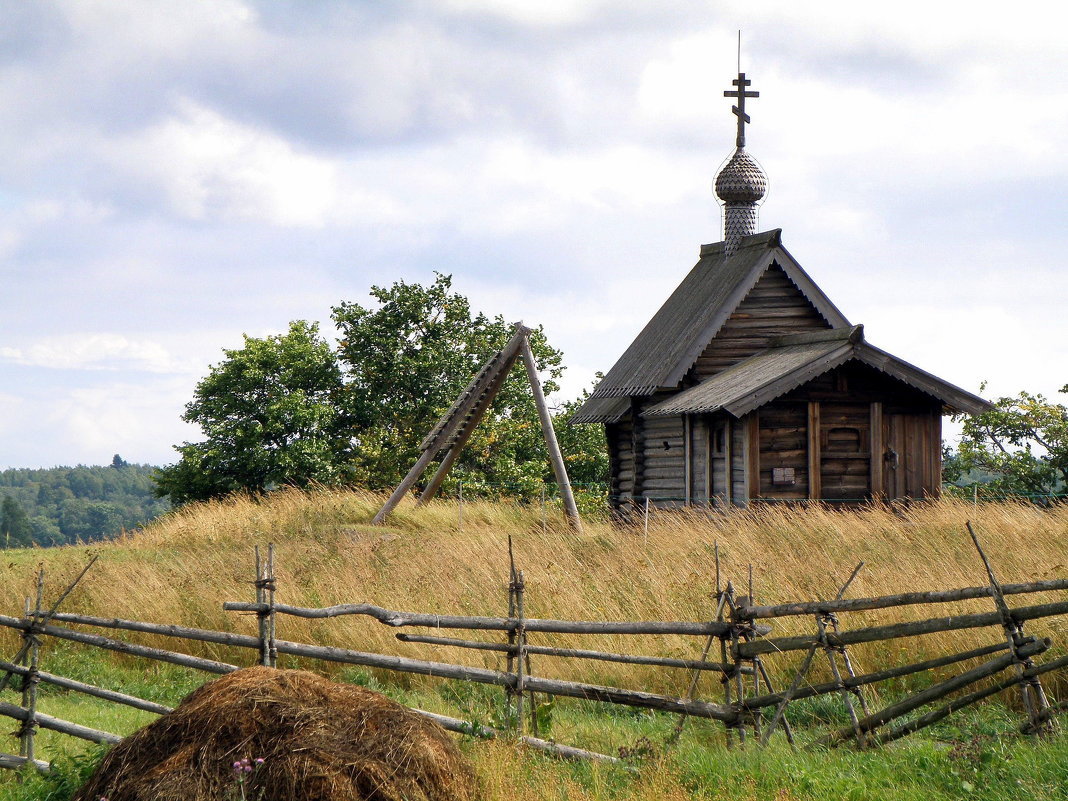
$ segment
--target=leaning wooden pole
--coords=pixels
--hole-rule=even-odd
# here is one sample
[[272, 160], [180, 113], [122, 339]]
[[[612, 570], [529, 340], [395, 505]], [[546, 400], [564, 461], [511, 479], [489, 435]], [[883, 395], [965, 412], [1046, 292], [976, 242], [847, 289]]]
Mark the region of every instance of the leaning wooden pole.
[[537, 408], [553, 471], [558, 484], [564, 504], [565, 512], [573, 529], [582, 532], [582, 525], [562, 454], [555, 433], [552, 420], [537, 373], [535, 361], [528, 337], [524, 334], [521, 344], [521, 350], [529, 381]]
[[375, 524], [380, 524], [399, 503], [424, 472], [436, 456], [436, 452], [432, 449], [426, 449], [421, 455], [416, 463], [394, 491], [384, 505], [371, 521]]
[[1031, 658], [1019, 658], [1019, 650], [1025, 639], [1021, 621], [1016, 620], [1008, 607], [1000, 584], [972, 526], [971, 521], [966, 521], [966, 528], [983, 563], [989, 580], [995, 606], [1002, 617], [1003, 628], [1010, 648], [1018, 658], [1016, 669], [1022, 680], [1019, 686], [1024, 707], [1035, 731], [1039, 731], [1045, 725], [1048, 730], [1051, 719], [1047, 719], [1045, 724], [1041, 723], [1045, 710], [1050, 706], [1040, 681], [1035, 677], [1023, 680], [1025, 669], [1035, 667]]

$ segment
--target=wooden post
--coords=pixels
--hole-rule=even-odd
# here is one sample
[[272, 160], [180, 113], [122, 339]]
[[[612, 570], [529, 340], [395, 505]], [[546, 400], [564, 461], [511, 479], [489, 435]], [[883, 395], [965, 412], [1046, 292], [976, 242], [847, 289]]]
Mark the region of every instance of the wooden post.
[[750, 501], [759, 498], [761, 490], [760, 481], [760, 447], [759, 424], [759, 411], [754, 411], [747, 417], [745, 445], [746, 501]]
[[373, 518], [372, 523], [380, 524], [390, 512], [392, 512], [423, 473], [436, 456], [434, 448], [427, 448], [421, 455], [413, 467], [393, 492], [385, 504]]
[[573, 529], [582, 532], [581, 522], [562, 454], [558, 444], [550, 413], [545, 400], [528, 337], [524, 335], [521, 342], [521, 352], [539, 416], [553, 471], [559, 486], [564, 505], [565, 512]]
[[43, 593], [44, 571], [42, 567], [37, 573], [36, 604], [33, 617], [30, 617], [30, 600], [26, 601], [26, 614], [28, 626], [23, 633], [24, 640], [28, 647], [28, 670], [22, 681], [22, 707], [26, 710], [27, 714], [20, 729], [20, 754], [31, 764], [35, 759], [35, 735], [38, 724], [37, 717], [37, 690], [40, 679], [39, 674], [39, 640], [37, 628], [43, 609]]
[[725, 422], [724, 449], [725, 496], [725, 503], [728, 508], [734, 503], [733, 478], [734, 474], [733, 455], [733, 424], [731, 418], [728, 417]]
[[[843, 646], [840, 651], [845, 669], [850, 679], [855, 679], [857, 675], [853, 666], [852, 660], [846, 647]], [[870, 713], [865, 696], [860, 687], [851, 685], [849, 691], [855, 695], [861, 707], [862, 712], [866, 716]], [[833, 632], [836, 635], [840, 634], [840, 629], [837, 616], [832, 613], [826, 616]]]
[[[763, 733], [761, 740], [761, 745], [767, 745], [776, 728], [781, 721], [784, 727], [784, 732], [792, 745], [792, 737], [788, 728], [788, 723], [784, 717], [786, 708], [800, 687], [802, 681], [809, 671], [816, 652], [821, 643], [826, 644], [825, 632], [819, 622], [821, 618], [819, 614], [816, 617], [820, 635], [811, 644], [802, 663], [791, 684], [782, 697], [777, 706], [771, 721]], [[860, 561], [846, 581], [842, 584], [837, 593], [835, 600], [841, 599], [863, 567], [866, 562]], [[842, 683], [839, 676], [837, 683]], [[755, 655], [755, 659], [759, 659], [759, 655]]]
[[1025, 680], [1025, 671], [1034, 667], [1033, 659], [1021, 657], [1020, 650], [1025, 642], [1022, 624], [1015, 619], [1008, 607], [1000, 584], [970, 522], [966, 521], [966, 527], [982, 561], [987, 573], [995, 606], [1002, 618], [1003, 628], [1011, 651], [1017, 659], [1016, 669], [1021, 678], [1020, 689], [1023, 702], [1034, 731], [1049, 730], [1053, 721], [1044, 714], [1049, 707], [1049, 703], [1040, 681], [1036, 676]]
[[883, 425], [883, 402], [876, 401], [871, 403], [870, 424], [871, 429], [870, 444], [870, 469], [871, 497], [876, 500], [884, 499], [884, 461], [885, 443]]
[[276, 628], [276, 613], [275, 602], [276, 580], [274, 569], [274, 547], [272, 542], [268, 544], [266, 587], [268, 610], [268, 630], [267, 651], [269, 667], [273, 668], [277, 667]]
[[704, 484], [703, 489], [704, 493], [705, 505], [710, 510], [713, 506], [713, 483], [714, 461], [712, 450], [714, 440], [712, 419], [705, 415], [703, 428], [704, 432]]
[[[470, 413], [470, 418], [458, 423], [460, 430], [432, 478], [419, 497], [417, 505], [422, 505], [433, 499], [462, 451], [506, 380], [514, 362], [515, 356], [513, 352], [506, 359], [498, 374], [485, 390], [484, 396], [480, 398]], [[514, 351], [517, 345], [510, 343], [506, 350], [501, 352], [502, 357], [507, 354], [509, 348]]]
[[256, 596], [256, 602], [258, 609], [256, 613], [259, 643], [259, 665], [268, 667], [268, 649], [267, 614], [265, 610], [265, 601], [264, 566], [261, 557], [259, 545], [254, 545], [255, 569], [255, 580], [254, 584]]
[[[509, 533], [508, 539], [509, 574], [508, 593], [508, 620], [515, 619], [517, 612], [517, 595], [518, 577], [515, 564], [512, 538]], [[506, 673], [513, 674], [515, 670], [516, 642], [516, 631], [515, 627], [508, 627], [507, 632], [507, 640]], [[509, 722], [513, 714], [513, 704], [515, 696], [515, 688], [509, 685], [505, 685], [505, 721]]]
[[865, 735], [859, 724], [859, 719], [850, 697], [850, 693], [843, 682], [841, 674], [834, 656], [834, 647], [828, 644], [826, 634], [826, 616], [817, 616], [817, 624], [818, 636], [828, 661], [834, 681], [844, 704], [855, 733], [857, 747], [862, 748], [865, 744]]
[[526, 679], [525, 662], [526, 658], [525, 643], [526, 635], [524, 627], [524, 596], [525, 586], [523, 570], [518, 570], [515, 588], [517, 622], [516, 633], [516, 658], [515, 662], [516, 670], [515, 702], [516, 718], [516, 736], [520, 738], [524, 736], [524, 696], [526, 688]]
[[[37, 621], [42, 626], [47, 624], [56, 613], [59, 607], [99, 558], [99, 555], [95, 555], [89, 561], [76, 578], [70, 582], [45, 614], [39, 617]], [[29, 645], [25, 640], [19, 652], [12, 661], [16, 663], [22, 663], [29, 650]], [[6, 671], [0, 681], [0, 693], [6, 688], [13, 674]]]
[[693, 436], [691, 415], [686, 414], [683, 416], [684, 442], [684, 480], [685, 484], [684, 501], [686, 507], [692, 506], [692, 483], [693, 467], [692, 463], [693, 457], [692, 438]]
[[[715, 582], [717, 607], [713, 618], [722, 622], [724, 609], [727, 601], [726, 595], [721, 591], [721, 580], [718, 541], [714, 541], [715, 569]], [[679, 718], [673, 731], [666, 741], [666, 746], [674, 746], [680, 738], [688, 716], [682, 713]], [[687, 700], [692, 700], [695, 696], [701, 672], [700, 670], [694, 669], [686, 696]], [[715, 635], [710, 635], [706, 640], [701, 656], [700, 663], [706, 663], [712, 646], [716, 638]], [[722, 681], [728, 682], [730, 677], [729, 668], [725, 660], [721, 664], [723, 671]], [[727, 739], [730, 740], [729, 729]]]
[[807, 439], [808, 447], [809, 499], [819, 501], [822, 496], [822, 470], [820, 430], [821, 426], [820, 415], [820, 401], [810, 401], [808, 405], [808, 435]]

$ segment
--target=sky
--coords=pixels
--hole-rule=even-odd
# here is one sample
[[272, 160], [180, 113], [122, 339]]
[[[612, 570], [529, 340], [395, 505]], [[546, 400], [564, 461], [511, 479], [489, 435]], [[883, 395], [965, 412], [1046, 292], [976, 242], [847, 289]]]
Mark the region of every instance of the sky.
[[179, 418], [199, 379], [243, 338], [285, 332], [290, 319], [318, 320], [330, 334], [330, 308], [342, 301], [367, 303], [370, 286], [432, 281], [436, 271], [453, 275], [454, 288], [485, 312], [542, 326], [569, 366], [558, 401], [576, 396], [613, 363], [697, 260], [700, 244], [720, 240], [720, 214], [710, 184], [734, 145], [734, 119], [723, 93], [738, 71], [737, 31], [743, 30], [741, 65], [761, 97], [748, 101], [747, 148], [770, 176], [759, 228], [782, 228], [784, 245], [871, 343], [970, 391], [992, 398], [1025, 390], [1055, 396], [1068, 379], [1068, 45], [1063, 36], [1068, 6], [1023, 0], [989, 12], [939, 1], [885, 3], [669, 0], [413, 0], [399, 4], [350, 0], [0, 1], [0, 468], [109, 463], [116, 452], [130, 462], [170, 464], [174, 445], [200, 436]]

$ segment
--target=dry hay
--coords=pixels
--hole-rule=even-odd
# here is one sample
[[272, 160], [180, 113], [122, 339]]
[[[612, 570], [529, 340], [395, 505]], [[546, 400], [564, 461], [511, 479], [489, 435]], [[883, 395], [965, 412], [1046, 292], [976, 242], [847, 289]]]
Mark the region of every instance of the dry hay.
[[[449, 735], [437, 725], [376, 692], [351, 685], [335, 683], [309, 672], [256, 667], [232, 673], [210, 682], [188, 696], [177, 709], [121, 741], [109, 752], [87, 784], [75, 795], [76, 801], [218, 801], [246, 797], [263, 801], [475, 801], [479, 795], [474, 775]], [[264, 761], [250, 774], [236, 772], [233, 764], [244, 759]], [[246, 776], [243, 797], [237, 776]]]

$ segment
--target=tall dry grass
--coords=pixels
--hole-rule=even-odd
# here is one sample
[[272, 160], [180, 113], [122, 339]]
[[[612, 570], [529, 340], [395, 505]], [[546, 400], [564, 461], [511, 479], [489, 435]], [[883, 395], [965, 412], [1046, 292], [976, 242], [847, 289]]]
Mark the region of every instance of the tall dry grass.
[[[647, 536], [640, 527], [619, 528], [606, 521], [587, 521], [584, 534], [571, 533], [560, 519], [543, 528], [538, 508], [496, 503], [465, 504], [461, 531], [455, 505], [445, 501], [422, 508], [403, 505], [385, 527], [368, 523], [383, 499], [360, 491], [277, 492], [259, 501], [241, 497], [192, 506], [173, 512], [144, 530], [98, 546], [10, 552], [0, 566], [0, 613], [18, 615], [39, 562], [46, 567], [51, 598], [94, 552], [101, 558], [64, 607], [69, 611], [254, 633], [254, 618], [222, 611], [224, 600], [253, 600], [253, 545], [275, 542], [280, 602], [309, 606], [365, 601], [400, 610], [502, 616], [506, 610], [507, 538], [512, 535], [517, 565], [526, 572], [528, 616], [584, 619], [706, 619], [712, 614], [714, 582], [713, 543], [719, 543], [723, 573], [744, 595], [748, 565], [752, 563], [757, 601], [769, 603], [830, 597], [860, 559], [867, 564], [850, 589], [851, 597], [985, 584], [985, 573], [963, 525], [972, 520], [1003, 583], [1068, 575], [1068, 506], [1045, 510], [1022, 504], [973, 505], [950, 499], [903, 508], [876, 507], [853, 510], [775, 506], [722, 514], [662, 513], [652, 515]], [[397, 642], [394, 630], [366, 618], [307, 621], [281, 617], [279, 638], [494, 667], [502, 663], [496, 654]], [[862, 670], [997, 641], [997, 630], [983, 630], [900, 640], [852, 650]], [[650, 669], [539, 658], [534, 667], [539, 674], [682, 692], [689, 677]], [[692, 638], [557, 636], [552, 644], [695, 658], [703, 644]], [[843, 627], [993, 608], [989, 599], [966, 604], [843, 615]], [[249, 664], [253, 654], [200, 645], [194, 651]], [[1034, 626], [1064, 646], [1068, 639], [1063, 618]], [[812, 629], [811, 619], [777, 621], [776, 634]], [[770, 659], [771, 668], [783, 675], [800, 659], [797, 654]]]

